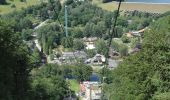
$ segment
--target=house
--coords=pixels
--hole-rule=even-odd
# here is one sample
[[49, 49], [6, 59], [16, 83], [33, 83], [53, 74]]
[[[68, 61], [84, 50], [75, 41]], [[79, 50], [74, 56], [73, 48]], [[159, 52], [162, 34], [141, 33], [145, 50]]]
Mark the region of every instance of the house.
[[96, 54], [93, 58], [90, 58], [85, 61], [85, 63], [90, 64], [97, 65], [101, 65], [106, 62], [106, 60], [105, 56], [100, 54]]
[[63, 62], [71, 63], [72, 62], [73, 63], [74, 61], [75, 63], [77, 58], [80, 59], [85, 60], [87, 58], [87, 54], [83, 51], [77, 51], [75, 52], [63, 52], [61, 57], [59, 57], [59, 60]]
[[120, 53], [119, 55], [119, 52], [118, 52], [112, 48], [111, 47], [109, 51], [109, 55], [112, 59], [112, 57], [119, 57]]
[[84, 36], [83, 41], [86, 46], [86, 49], [95, 49], [95, 42], [97, 41], [97, 37], [93, 37], [89, 38], [85, 37]]
[[100, 100], [101, 98], [101, 86], [100, 88], [101, 84], [98, 82], [84, 81], [85, 82], [81, 82], [80, 85], [80, 93], [82, 97], [86, 100]]
[[148, 27], [146, 27], [142, 29], [137, 31], [133, 31], [131, 32], [133, 36], [136, 36], [141, 37], [146, 29], [148, 29]]
[[149, 28], [147, 27], [146, 27], [142, 29], [137, 31], [132, 31], [124, 34], [129, 38], [138, 37], [144, 36], [143, 35], [144, 31]]

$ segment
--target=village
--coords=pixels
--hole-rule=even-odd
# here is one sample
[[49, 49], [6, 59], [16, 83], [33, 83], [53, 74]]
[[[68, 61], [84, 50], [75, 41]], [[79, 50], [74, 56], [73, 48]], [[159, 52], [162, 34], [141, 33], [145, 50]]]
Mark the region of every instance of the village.
[[[53, 49], [52, 52], [53, 56], [47, 55], [46, 56], [47, 63], [62, 65], [69, 64], [74, 64], [80, 61], [87, 65], [91, 66], [93, 69], [94, 70], [99, 70], [105, 67], [107, 62], [109, 64], [106, 66], [111, 70], [112, 70], [118, 66], [122, 61], [122, 60], [121, 56], [119, 52], [111, 48], [109, 50], [109, 57], [108, 59], [102, 54], [97, 53], [96, 48], [96, 41], [100, 40], [99, 38], [95, 37], [88, 37], [90, 38], [85, 37], [81, 39], [81, 42], [82, 40], [85, 47], [84, 50], [78, 50], [64, 51], [56, 49]], [[99, 80], [86, 81], [79, 83], [79, 92], [77, 93], [75, 93], [83, 99], [81, 100], [100, 100], [100, 99], [102, 95], [102, 88], [103, 82], [102, 84], [101, 79], [97, 79]], [[129, 39], [137, 38], [140, 39], [139, 43], [133, 48], [132, 48], [129, 46], [127, 53], [127, 55], [130, 55], [141, 50], [141, 44], [144, 31], [148, 29], [147, 27], [145, 28], [138, 31], [132, 31], [122, 34], [125, 36]], [[40, 52], [42, 49], [37, 39], [35, 39], [34, 42], [35, 45], [38, 49]], [[89, 57], [87, 53], [85, 51], [88, 50], [93, 50], [95, 51], [92, 57]], [[49, 21], [47, 20], [46, 20], [36, 27], [35, 26], [35, 30], [44, 25]], [[119, 41], [123, 41], [119, 38], [113, 38], [113, 40]], [[36, 33], [34, 31], [33, 36], [36, 37]], [[129, 45], [129, 43], [128, 43], [125, 45]], [[106, 59], [107, 61], [106, 63]]]

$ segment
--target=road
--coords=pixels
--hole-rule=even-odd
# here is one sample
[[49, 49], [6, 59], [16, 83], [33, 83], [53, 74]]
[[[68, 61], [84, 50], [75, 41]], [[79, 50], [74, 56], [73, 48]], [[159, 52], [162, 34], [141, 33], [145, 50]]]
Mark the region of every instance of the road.
[[36, 30], [45, 25], [46, 25], [46, 24], [48, 21], [48, 19], [46, 20], [38, 25], [38, 27], [37, 25], [34, 29], [35, 32], [32, 33], [32, 37], [33, 35], [36, 39], [35, 38], [34, 42], [39, 51], [41, 52], [41, 48], [42, 48], [40, 44], [38, 42]]

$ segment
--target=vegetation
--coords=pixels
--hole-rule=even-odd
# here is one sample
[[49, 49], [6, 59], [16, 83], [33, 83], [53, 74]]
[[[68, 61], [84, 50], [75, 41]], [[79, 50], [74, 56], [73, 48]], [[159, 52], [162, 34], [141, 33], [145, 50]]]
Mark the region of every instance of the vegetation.
[[[110, 35], [111, 26], [113, 24], [116, 11], [112, 12], [106, 11], [92, 4], [86, 0], [83, 2], [79, 1], [75, 2], [72, 0], [67, 0], [66, 4], [69, 9], [68, 12], [68, 37], [65, 36], [63, 27], [64, 25], [64, 7], [61, 5], [59, 0], [50, 0], [47, 2], [41, 2], [41, 4], [34, 6], [30, 6], [24, 9], [0, 16], [0, 63], [0, 75], [0, 86], [1, 90], [0, 95], [0, 100], [61, 100], [68, 96], [69, 84], [70, 81], [71, 89], [76, 92], [78, 91], [78, 83], [84, 81], [89, 81], [93, 71], [92, 67], [81, 63], [77, 63], [72, 65], [42, 64], [41, 65], [44, 55], [50, 55], [52, 60], [54, 58], [53, 49], [61, 46], [62, 45], [65, 49], [84, 50], [84, 44], [80, 39], [84, 37], [97, 37], [96, 48], [95, 50], [86, 50], [88, 57], [92, 57], [97, 53], [107, 56], [108, 50], [108, 39]], [[103, 92], [105, 97], [116, 100], [135, 100], [133, 99], [142, 100], [149, 100], [147, 99], [159, 100], [170, 99], [169, 96], [170, 92], [169, 87], [170, 85], [169, 80], [170, 44], [170, 22], [169, 12], [160, 16], [136, 11], [126, 12], [124, 14], [120, 14], [118, 18], [114, 34], [112, 38], [119, 38], [120, 41], [125, 43], [120, 43], [116, 41], [112, 41], [111, 48], [120, 53], [120, 56], [127, 56], [123, 62], [116, 68], [112, 71], [105, 67], [99, 72], [105, 84], [103, 84], [104, 88]], [[142, 29], [149, 26], [149, 30], [144, 35], [141, 39], [144, 37], [141, 51], [129, 56], [127, 43], [131, 42], [132, 49], [139, 43], [139, 38], [130, 39], [122, 34], [130, 31]], [[38, 36], [35, 37], [43, 48], [41, 52], [36, 49], [32, 34], [34, 33]], [[34, 28], [41, 22], [46, 20], [48, 20], [45, 25], [37, 29]], [[18, 5], [13, 1], [9, 1], [14, 5], [10, 5], [11, 9], [18, 9]], [[1, 6], [7, 6], [3, 0], [1, 0]], [[60, 52], [56, 52], [57, 59], [61, 56]], [[18, 1], [25, 4], [29, 2], [23, 0]], [[68, 81], [65, 79], [74, 79]]]
[[[26, 0], [26, 2], [22, 2], [19, 0], [0, 0], [0, 14], [5, 14], [10, 13], [16, 10], [19, 11], [24, 8], [26, 8], [33, 5], [37, 5], [41, 3], [40, 2], [39, 0]], [[15, 4], [15, 8], [14, 6]], [[7, 2], [4, 2], [5, 1]], [[2, 4], [4, 5], [1, 5]]]
[[3, 100], [23, 100], [23, 99], [27, 100], [27, 99], [29, 96], [29, 91], [30, 87], [29, 82], [29, 72], [31, 69], [29, 61], [29, 53], [27, 47], [24, 46], [19, 36], [20, 34], [13, 31], [13, 29], [11, 25], [11, 23], [6, 23], [5, 21], [1, 20], [0, 21], [0, 62], [1, 60], [0, 67], [0, 81], [1, 79], [0, 86], [1, 90], [0, 95], [0, 99]]
[[122, 99], [126, 100], [133, 99], [138, 99], [142, 100], [147, 99], [152, 99], [156, 100], [169, 99], [169, 76], [169, 54], [170, 49], [169, 45], [170, 35], [169, 30], [170, 22], [169, 24], [170, 17], [169, 15], [162, 18], [161, 18], [151, 26], [149, 31], [145, 33], [143, 42], [142, 46], [143, 46], [142, 50], [140, 52], [130, 56], [125, 59], [116, 69], [112, 71], [112, 83], [107, 85], [106, 84], [105, 90], [106, 88], [106, 95], [111, 99], [118, 100]]

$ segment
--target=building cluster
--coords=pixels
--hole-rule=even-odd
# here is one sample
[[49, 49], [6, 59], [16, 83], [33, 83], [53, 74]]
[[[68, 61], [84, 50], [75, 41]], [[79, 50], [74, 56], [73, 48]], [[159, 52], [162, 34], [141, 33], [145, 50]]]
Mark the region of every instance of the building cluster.
[[84, 81], [85, 82], [81, 82], [80, 85], [80, 96], [85, 100], [100, 100], [101, 98], [102, 93], [101, 90], [101, 84], [98, 82]]

